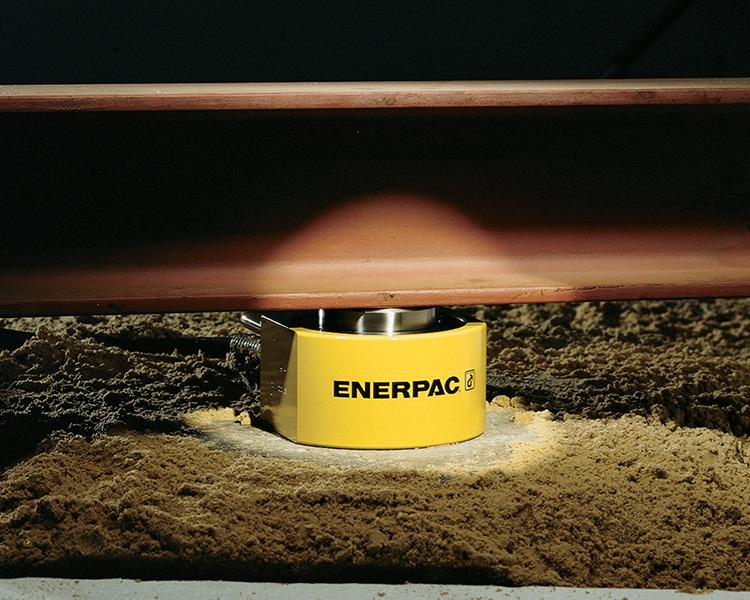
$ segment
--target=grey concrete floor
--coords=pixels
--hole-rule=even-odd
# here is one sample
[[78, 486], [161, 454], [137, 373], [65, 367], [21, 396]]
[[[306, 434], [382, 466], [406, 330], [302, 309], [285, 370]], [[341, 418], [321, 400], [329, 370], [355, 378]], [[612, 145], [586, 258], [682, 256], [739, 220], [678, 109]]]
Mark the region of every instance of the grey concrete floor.
[[[402, 585], [368, 584], [292, 584], [212, 581], [146, 581], [115, 579], [85, 580], [43, 578], [0, 579], [0, 597], [4, 600], [50, 600], [115, 598], [123, 600], [175, 600], [238, 599], [259, 598], [271, 600], [326, 600], [336, 598], [358, 600], [445, 600], [530, 600], [534, 599], [567, 600], [582, 598], [589, 600], [688, 600], [691, 596], [682, 592], [663, 590], [573, 588], [530, 587], [512, 588], [489, 586], [407, 584]], [[750, 592], [735, 592], [715, 591], [695, 596], [701, 600], [733, 600], [750, 599]]]

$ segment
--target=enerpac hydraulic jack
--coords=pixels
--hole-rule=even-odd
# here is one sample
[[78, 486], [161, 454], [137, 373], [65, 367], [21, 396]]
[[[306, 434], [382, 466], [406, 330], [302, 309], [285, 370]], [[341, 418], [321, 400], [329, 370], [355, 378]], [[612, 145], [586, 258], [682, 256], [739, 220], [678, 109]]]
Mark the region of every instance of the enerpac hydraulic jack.
[[479, 435], [484, 431], [486, 384], [486, 327], [483, 323], [466, 321], [450, 310], [440, 308], [390, 309], [371, 310], [328, 310], [242, 315], [243, 323], [261, 336], [261, 417], [279, 433], [292, 441], [307, 445], [368, 449], [411, 448], [465, 441]]

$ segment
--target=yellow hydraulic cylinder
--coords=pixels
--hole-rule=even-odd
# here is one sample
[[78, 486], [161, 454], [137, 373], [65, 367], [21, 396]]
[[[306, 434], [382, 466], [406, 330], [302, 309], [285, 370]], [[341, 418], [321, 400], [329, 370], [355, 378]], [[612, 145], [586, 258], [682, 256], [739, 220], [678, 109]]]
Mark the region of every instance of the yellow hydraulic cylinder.
[[429, 331], [390, 334], [342, 333], [299, 326], [287, 326], [274, 319], [262, 317], [262, 417], [271, 423], [277, 432], [295, 442], [311, 445], [346, 448], [373, 449], [415, 448], [464, 441], [480, 435], [484, 429], [486, 398], [486, 328], [484, 323], [466, 322], [449, 315], [443, 318], [443, 326]]

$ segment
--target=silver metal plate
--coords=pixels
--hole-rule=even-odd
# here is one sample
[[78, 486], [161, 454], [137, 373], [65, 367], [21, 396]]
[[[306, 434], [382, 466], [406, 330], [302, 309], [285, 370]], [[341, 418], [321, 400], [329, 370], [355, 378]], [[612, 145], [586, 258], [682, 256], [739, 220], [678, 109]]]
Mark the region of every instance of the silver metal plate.
[[426, 331], [431, 329], [437, 324], [437, 312], [434, 307], [404, 309], [400, 308], [368, 309], [340, 309], [332, 310], [320, 309], [319, 314], [319, 326], [321, 330], [326, 331], [346, 333], [373, 334], [391, 335], [405, 333], [413, 333]]

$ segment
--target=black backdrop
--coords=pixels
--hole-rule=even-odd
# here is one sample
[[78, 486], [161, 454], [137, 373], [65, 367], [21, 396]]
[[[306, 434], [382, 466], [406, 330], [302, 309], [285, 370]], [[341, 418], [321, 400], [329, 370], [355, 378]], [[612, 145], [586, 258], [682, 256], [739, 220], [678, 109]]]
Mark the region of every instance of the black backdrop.
[[[637, 49], [621, 76], [652, 77], [750, 76], [750, 3], [745, 0], [624, 0], [620, 2], [593, 0], [490, 2], [412, 2], [314, 2], [275, 0], [263, 2], [173, 1], [54, 1], [18, 0], [4, 5], [0, 14], [0, 83], [14, 83], [387, 80], [561, 78], [595, 78], [607, 73], [613, 62], [635, 42]], [[674, 6], [681, 7], [654, 40], [641, 39], [649, 28]]]

